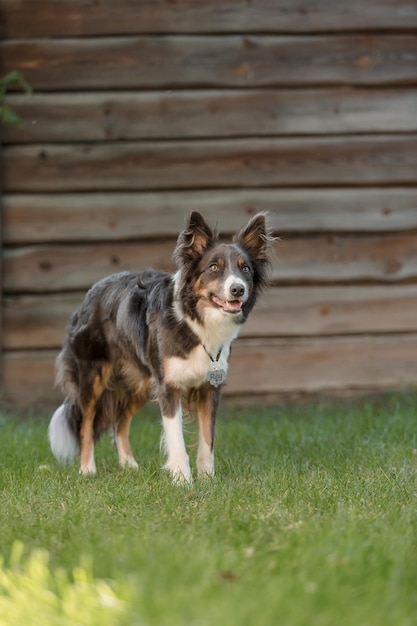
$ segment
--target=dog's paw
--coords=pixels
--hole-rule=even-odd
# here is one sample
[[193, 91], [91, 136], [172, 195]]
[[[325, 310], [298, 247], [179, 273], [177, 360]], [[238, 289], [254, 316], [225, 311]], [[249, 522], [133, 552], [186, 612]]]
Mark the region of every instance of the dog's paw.
[[204, 479], [213, 478], [215, 474], [214, 468], [213, 464], [212, 466], [206, 467], [199, 467], [198, 470], [198, 478], [200, 479]]
[[90, 465], [82, 466], [81, 465], [79, 472], [81, 475], [88, 476], [92, 476], [96, 474], [96, 469], [95, 465], [89, 464]]
[[213, 477], [215, 472], [214, 469], [214, 456], [212, 452], [207, 449], [202, 449], [204, 450], [199, 450], [197, 457], [197, 470], [199, 478], [206, 477]]
[[123, 469], [132, 469], [137, 470], [139, 466], [133, 456], [126, 456], [126, 457], [119, 459], [120, 467]]
[[175, 485], [183, 485], [192, 484], [192, 476], [191, 471], [189, 466], [185, 467], [181, 467], [178, 465], [168, 463], [163, 466], [163, 469], [169, 472]]

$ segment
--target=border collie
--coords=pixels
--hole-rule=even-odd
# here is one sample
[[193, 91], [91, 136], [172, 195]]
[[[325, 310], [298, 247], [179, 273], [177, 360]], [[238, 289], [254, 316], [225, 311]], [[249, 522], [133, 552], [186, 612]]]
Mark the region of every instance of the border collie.
[[59, 461], [71, 461], [79, 454], [81, 474], [95, 474], [94, 443], [103, 432], [113, 429], [120, 465], [124, 467], [138, 468], [129, 444], [129, 428], [134, 414], [143, 406], [152, 391], [160, 404], [163, 426], [162, 445], [167, 458], [164, 468], [170, 472], [175, 482], [191, 482], [192, 476], [182, 430], [182, 405], [195, 407], [199, 427], [197, 467], [199, 475], [214, 475], [213, 446], [216, 414], [222, 386], [226, 377], [231, 345], [254, 305], [260, 289], [266, 284], [272, 241], [263, 213], [256, 214], [234, 237], [232, 243], [223, 243], [198, 212], [192, 212], [185, 230], [179, 234], [174, 256], [177, 266], [175, 275], [164, 271], [122, 272], [102, 279], [89, 290], [82, 304], [72, 315], [62, 350], [57, 359], [57, 382], [68, 396], [54, 414], [48, 432], [52, 452]]

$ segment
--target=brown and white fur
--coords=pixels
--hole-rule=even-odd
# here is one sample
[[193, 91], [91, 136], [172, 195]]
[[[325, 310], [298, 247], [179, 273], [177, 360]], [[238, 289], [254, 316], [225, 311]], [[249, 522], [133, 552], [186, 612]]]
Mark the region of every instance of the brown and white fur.
[[221, 386], [216, 387], [207, 379], [212, 368], [227, 371], [231, 345], [254, 305], [260, 289], [265, 285], [272, 241], [262, 213], [255, 215], [244, 228], [234, 236], [232, 243], [223, 243], [198, 212], [193, 212], [184, 231], [180, 233], [174, 255], [177, 266], [176, 274], [151, 270], [139, 273], [125, 272], [112, 275], [98, 282], [88, 291], [82, 304], [72, 316], [62, 350], [57, 358], [57, 382], [67, 394], [65, 401], [54, 413], [49, 426], [49, 438], [53, 454], [61, 461], [70, 461], [80, 454], [80, 473], [95, 474], [94, 443], [103, 432], [113, 428], [120, 466], [138, 468], [129, 444], [129, 428], [133, 417], [153, 392], [159, 402], [163, 425], [163, 445], [167, 458], [164, 468], [170, 472], [176, 482], [191, 482], [192, 476], [182, 431], [182, 404], [191, 401], [196, 410], [199, 426], [197, 469], [200, 475], [214, 475], [214, 431]]

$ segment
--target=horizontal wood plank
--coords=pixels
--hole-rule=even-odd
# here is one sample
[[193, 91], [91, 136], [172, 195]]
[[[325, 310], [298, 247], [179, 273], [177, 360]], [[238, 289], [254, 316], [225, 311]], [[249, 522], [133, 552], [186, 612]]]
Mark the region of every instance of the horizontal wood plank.
[[270, 287], [260, 298], [253, 312], [242, 330], [242, 337], [282, 337], [343, 335], [406, 332], [417, 332], [417, 285], [413, 285], [365, 285], [327, 286], [320, 285], [300, 287], [296, 286], [287, 287], [283, 286]]
[[416, 385], [415, 357], [417, 352], [417, 334], [412, 334], [375, 337], [371, 336], [318, 339], [266, 340], [238, 340], [234, 346], [225, 393], [236, 395], [245, 393], [262, 394], [289, 392], [318, 392], [327, 390], [373, 388], [380, 391], [386, 389], [398, 389]]
[[[373, 235], [356, 237], [352, 235], [332, 236], [291, 237], [277, 242], [276, 253], [272, 274], [274, 282], [282, 284], [312, 283], [374, 281], [391, 283], [417, 279], [417, 233], [397, 235]], [[6, 293], [15, 294], [21, 292], [33, 293], [83, 289], [89, 288], [94, 282], [111, 273], [123, 270], [142, 270], [148, 267], [173, 270], [172, 254], [175, 246], [175, 239], [158, 241], [126, 242], [122, 244], [44, 245], [4, 249], [4, 289]]]
[[257, 211], [267, 211], [270, 224], [276, 235], [305, 232], [393, 232], [417, 228], [417, 187], [413, 188], [265, 189], [139, 193], [129, 192], [53, 194], [5, 194], [2, 199], [3, 217], [3, 238], [5, 244], [99, 241], [113, 241], [171, 236], [176, 237], [192, 210], [199, 209], [213, 224], [218, 223], [221, 232], [230, 234], [241, 228], [247, 219]]
[[11, 296], [3, 298], [3, 308], [5, 349], [40, 349], [50, 348], [57, 349], [62, 345], [66, 328], [72, 313], [82, 302], [85, 292], [80, 293], [70, 293], [27, 296]]
[[146, 190], [283, 186], [336, 185], [415, 184], [417, 168], [417, 134], [401, 135], [282, 139], [249, 139], [154, 142], [121, 142], [87, 145], [42, 145], [6, 147], [3, 151], [4, 174], [3, 191], [43, 191]]
[[146, 139], [241, 137], [368, 133], [417, 132], [417, 94], [414, 89], [380, 90], [369, 90], [365, 93], [362, 89], [336, 88], [332, 89], [288, 90], [208, 90], [136, 93], [136, 92], [76, 93], [69, 98], [67, 94], [8, 95], [8, 103], [26, 122], [24, 130], [5, 127], [3, 134], [3, 143], [25, 144], [39, 142], [54, 143]]
[[[271, 287], [263, 294], [241, 332], [241, 337], [263, 337], [312, 336], [405, 332], [417, 332], [417, 285], [361, 286], [356, 285], [347, 287], [329, 286], [299, 287]], [[75, 293], [47, 294], [27, 296], [9, 296], [4, 299], [4, 349], [58, 348], [62, 345], [66, 327], [72, 313], [82, 302], [84, 291]]]
[[407, 30], [417, 28], [417, 9], [413, 0], [389, 0], [381, 4], [380, 0], [367, 0], [366, 5], [360, 0], [322, 0], [308, 3], [300, 0], [260, 0], [244, 3], [240, 0], [178, 0], [171, 2], [156, 0], [133, 2], [126, 0], [102, 0], [98, 3], [93, 3], [89, 0], [17, 0], [7, 0], [2, 7], [2, 21], [0, 27], [0, 35], [5, 38], [18, 37], [44, 37], [138, 33], [209, 32], [217, 33], [244, 32], [298, 32], [364, 30]]
[[19, 352], [4, 352], [3, 357], [3, 376], [1, 384], [2, 404], [8, 407], [20, 409], [34, 410], [44, 405], [49, 408], [62, 403], [63, 395], [54, 385], [55, 373], [55, 361], [58, 351], [45, 351], [28, 350]]
[[282, 37], [249, 35], [245, 36], [156, 36], [108, 37], [73, 39], [22, 39], [5, 41], [0, 46], [0, 54], [4, 71], [20, 70], [36, 91], [55, 91], [154, 88], [203, 87], [243, 87], [315, 85], [400, 85], [417, 83], [417, 38], [409, 35], [367, 35]]
[[152, 267], [164, 270], [173, 270], [172, 254], [175, 246], [175, 241], [162, 241], [154, 243], [144, 241], [140, 243], [114, 244], [40, 246], [5, 250], [4, 254], [5, 292], [16, 293], [20, 291], [29, 292], [53, 292], [65, 290], [87, 289], [95, 282], [108, 275], [119, 271], [141, 269]]
[[[239, 339], [235, 342], [227, 382], [223, 392], [225, 396], [277, 394], [282, 393], [339, 391], [367, 389], [379, 390], [398, 389], [416, 385], [415, 360], [417, 349], [417, 334], [399, 334], [379, 337], [369, 336], [315, 339]], [[25, 351], [5, 352], [4, 359], [3, 399], [6, 403], [23, 408], [33, 407], [40, 404], [50, 404], [62, 401], [62, 394], [54, 388], [54, 363], [57, 351]]]

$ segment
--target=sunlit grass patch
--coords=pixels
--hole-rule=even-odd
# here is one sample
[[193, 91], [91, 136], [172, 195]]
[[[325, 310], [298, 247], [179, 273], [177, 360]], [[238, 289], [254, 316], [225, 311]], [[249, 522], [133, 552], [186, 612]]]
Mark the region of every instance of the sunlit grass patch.
[[126, 611], [126, 604], [118, 597], [108, 582], [94, 579], [90, 567], [81, 565], [74, 567], [70, 575], [61, 568], [54, 571], [50, 566], [48, 554], [42, 550], [34, 550], [27, 558], [23, 557], [24, 545], [16, 541], [13, 546], [9, 565], [5, 567], [4, 560], [0, 561], [0, 624], [21, 624], [27, 626], [44, 624], [49, 625], [72, 626], [76, 624], [82, 626], [103, 626], [116, 624]]

